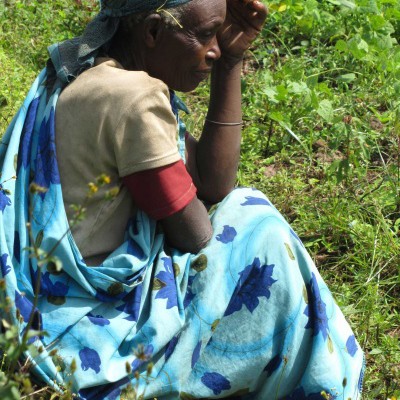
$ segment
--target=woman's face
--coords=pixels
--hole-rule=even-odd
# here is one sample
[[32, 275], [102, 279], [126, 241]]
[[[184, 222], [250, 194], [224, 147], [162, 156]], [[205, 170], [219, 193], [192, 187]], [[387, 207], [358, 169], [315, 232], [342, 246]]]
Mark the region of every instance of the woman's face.
[[146, 69], [149, 74], [165, 82], [171, 89], [181, 91], [192, 91], [204, 80], [209, 76], [213, 64], [221, 55], [216, 36], [225, 19], [226, 11], [226, 0], [193, 0], [187, 7], [187, 11], [180, 22], [183, 28], [169, 29], [164, 30], [148, 64]]

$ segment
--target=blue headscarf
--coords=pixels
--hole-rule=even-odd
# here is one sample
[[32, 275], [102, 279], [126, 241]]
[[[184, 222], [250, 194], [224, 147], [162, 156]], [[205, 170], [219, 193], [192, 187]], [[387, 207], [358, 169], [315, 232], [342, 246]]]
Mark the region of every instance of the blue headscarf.
[[108, 45], [117, 31], [121, 17], [132, 14], [153, 11], [158, 11], [163, 9], [175, 7], [186, 3], [192, 0], [100, 0], [101, 9], [99, 13], [87, 26], [82, 36], [69, 40], [51, 45], [49, 48], [50, 57], [58, 79], [65, 85], [72, 81], [77, 75], [92, 66], [100, 48]]

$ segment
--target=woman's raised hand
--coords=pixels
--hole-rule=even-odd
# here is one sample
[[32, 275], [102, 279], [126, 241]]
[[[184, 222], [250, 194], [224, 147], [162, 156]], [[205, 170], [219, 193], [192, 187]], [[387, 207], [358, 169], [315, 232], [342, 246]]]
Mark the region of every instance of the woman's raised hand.
[[245, 51], [249, 48], [251, 44], [261, 31], [267, 15], [267, 10], [264, 4], [258, 0], [227, 0], [227, 11], [226, 18], [223, 25], [218, 33], [218, 42], [222, 53], [222, 57], [234, 60], [241, 60]]

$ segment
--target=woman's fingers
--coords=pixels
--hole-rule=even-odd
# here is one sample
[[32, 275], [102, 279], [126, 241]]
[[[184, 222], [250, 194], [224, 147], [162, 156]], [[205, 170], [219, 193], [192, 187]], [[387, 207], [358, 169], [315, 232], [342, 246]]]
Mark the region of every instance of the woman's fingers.
[[222, 51], [224, 55], [238, 57], [242, 57], [244, 52], [249, 48], [251, 44], [260, 33], [267, 15], [267, 11], [265, 6], [260, 0], [227, 0], [227, 16], [224, 24], [218, 34], [218, 40]]
[[228, 12], [238, 21], [246, 22], [258, 30], [262, 27], [267, 15], [267, 10], [265, 6], [261, 1], [257, 0], [227, 0]]

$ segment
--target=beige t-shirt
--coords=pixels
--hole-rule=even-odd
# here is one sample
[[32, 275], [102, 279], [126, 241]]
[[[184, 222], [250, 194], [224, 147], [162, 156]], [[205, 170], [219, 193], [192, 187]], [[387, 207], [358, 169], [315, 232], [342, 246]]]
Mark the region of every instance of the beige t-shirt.
[[88, 182], [94, 182], [98, 176], [104, 173], [111, 177], [112, 185], [120, 187], [120, 193], [111, 201], [104, 200], [104, 196], [109, 187], [102, 188], [85, 205], [87, 209], [85, 219], [73, 228], [73, 236], [84, 258], [90, 266], [99, 263], [122, 243], [127, 222], [136, 212], [130, 193], [122, 186], [121, 178], [136, 172], [168, 165], [180, 159], [177, 147], [177, 134], [176, 119], [171, 109], [169, 89], [162, 81], [153, 78], [143, 71], [126, 71], [114, 59], [98, 59], [94, 67], [84, 72], [62, 92], [59, 98], [56, 111], [56, 148], [62, 186], [63, 198], [68, 217], [72, 216], [71, 204], [82, 204], [88, 191]]

